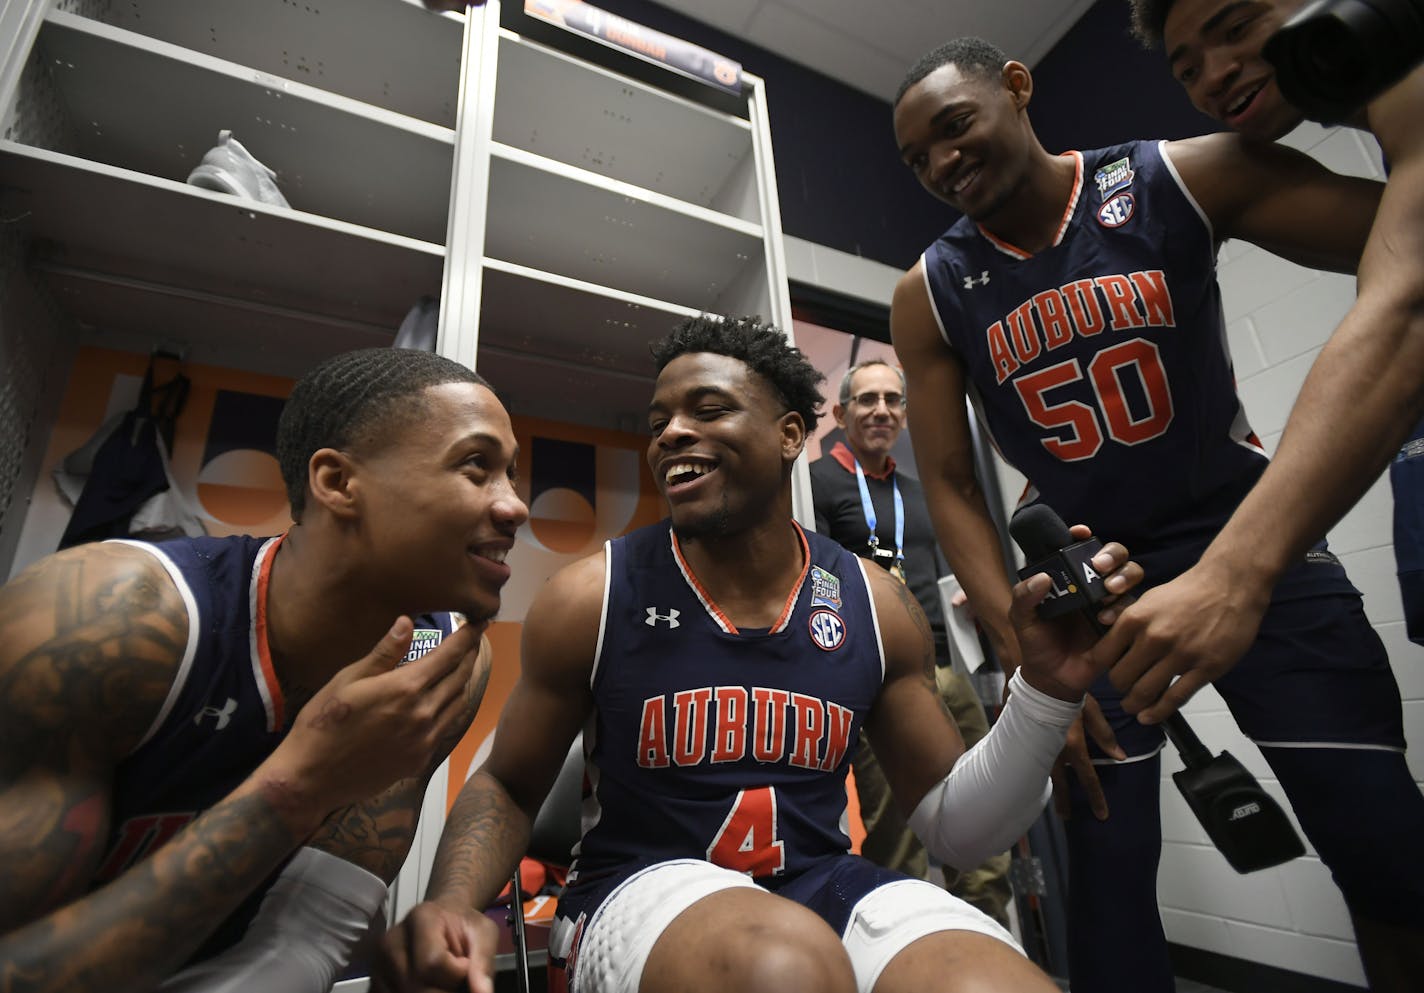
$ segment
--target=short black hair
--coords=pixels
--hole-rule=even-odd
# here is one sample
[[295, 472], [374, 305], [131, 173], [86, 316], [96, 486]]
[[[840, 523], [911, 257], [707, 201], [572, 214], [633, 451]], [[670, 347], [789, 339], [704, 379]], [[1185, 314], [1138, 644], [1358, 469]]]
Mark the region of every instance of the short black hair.
[[322, 362], [297, 382], [280, 415], [276, 443], [278, 462], [290, 502], [293, 521], [299, 521], [304, 511], [308, 487], [308, 467], [312, 454], [323, 448], [343, 449], [379, 446], [383, 441], [422, 417], [426, 408], [425, 389], [450, 382], [467, 382], [490, 387], [482, 377], [462, 364], [428, 351], [399, 348], [370, 348], [343, 353]]
[[817, 387], [825, 378], [779, 329], [761, 322], [760, 317], [724, 318], [708, 315], [683, 319], [668, 336], [650, 345], [659, 374], [671, 361], [685, 354], [708, 353], [724, 355], [740, 360], [771, 386], [784, 407], [799, 414], [805, 424], [808, 435], [814, 432], [824, 399]]
[[1143, 47], [1149, 50], [1156, 49], [1162, 45], [1165, 22], [1175, 0], [1128, 0], [1131, 7], [1131, 24], [1132, 34]]
[[971, 36], [958, 38], [944, 44], [923, 56], [911, 66], [897, 89], [892, 106], [897, 106], [907, 91], [927, 76], [946, 65], [955, 65], [967, 75], [976, 76], [993, 81], [1000, 80], [1003, 67], [1009, 60], [1003, 50], [983, 39]]

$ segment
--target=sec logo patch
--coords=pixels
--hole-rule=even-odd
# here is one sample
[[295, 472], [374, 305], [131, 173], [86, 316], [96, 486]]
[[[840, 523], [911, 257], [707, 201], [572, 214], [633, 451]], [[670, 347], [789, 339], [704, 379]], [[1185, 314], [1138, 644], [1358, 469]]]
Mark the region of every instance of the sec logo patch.
[[1134, 211], [1135, 203], [1132, 193], [1122, 192], [1105, 201], [1097, 211], [1097, 218], [1100, 224], [1109, 228], [1119, 227], [1131, 219]]
[[846, 628], [843, 620], [831, 610], [819, 609], [811, 614], [808, 622], [810, 634], [813, 641], [821, 650], [832, 651], [838, 649], [845, 640]]

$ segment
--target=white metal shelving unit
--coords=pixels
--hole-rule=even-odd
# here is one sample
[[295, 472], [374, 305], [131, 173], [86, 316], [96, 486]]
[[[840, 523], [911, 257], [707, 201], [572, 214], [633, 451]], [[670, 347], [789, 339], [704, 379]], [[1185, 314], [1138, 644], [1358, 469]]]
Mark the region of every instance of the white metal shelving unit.
[[[342, 349], [389, 344], [405, 312], [420, 296], [438, 294], [443, 276], [455, 153], [454, 111], [461, 85], [464, 18], [432, 14], [411, 0], [347, 0], [333, 9], [281, 0], [253, 0], [240, 6], [172, 0], [9, 1], [2, 16], [32, 34], [28, 47], [17, 46], [0, 77], [4, 133], [0, 143], [0, 216], [13, 220], [28, 242], [28, 260], [90, 342], [146, 350], [157, 341], [186, 343], [192, 360], [295, 376]], [[187, 186], [183, 180], [225, 127], [274, 170], [292, 209], [276, 208]], [[409, 37], [411, 44], [383, 45], [390, 37]]]
[[442, 336], [456, 356], [474, 355], [479, 369], [507, 395], [516, 411], [628, 431], [643, 431], [653, 375], [646, 347], [681, 317], [697, 313], [756, 314], [789, 328], [790, 313], [762, 81], [749, 75], [740, 99], [714, 99], [711, 87], [671, 86], [672, 72], [582, 39], [566, 45], [564, 34], [522, 14], [522, 5], [489, 3], [482, 34], [466, 43], [482, 53], [480, 73], [466, 73], [456, 161], [468, 159], [487, 195], [454, 206], [449, 237]]
[[[443, 294], [441, 350], [482, 370], [512, 397], [526, 398], [541, 416], [641, 431], [642, 404], [629, 379], [650, 381], [645, 344], [689, 313], [759, 314], [788, 327], [790, 315], [761, 80], [748, 76], [741, 99], [711, 99], [620, 51], [569, 39], [496, 0], [464, 17], [432, 14], [414, 0], [344, 0], [340, 7], [285, 0], [252, 0], [239, 6], [210, 0], [7, 0], [3, 18], [34, 38], [14, 50], [1, 78], [0, 216], [21, 217], [33, 264], [93, 341], [139, 349], [156, 338], [189, 342], [191, 358], [295, 375], [334, 350], [384, 343], [419, 296]], [[189, 187], [183, 181], [224, 127], [274, 170], [292, 210], [272, 208]], [[579, 396], [555, 386], [581, 372]], [[598, 378], [623, 385], [601, 394]]]

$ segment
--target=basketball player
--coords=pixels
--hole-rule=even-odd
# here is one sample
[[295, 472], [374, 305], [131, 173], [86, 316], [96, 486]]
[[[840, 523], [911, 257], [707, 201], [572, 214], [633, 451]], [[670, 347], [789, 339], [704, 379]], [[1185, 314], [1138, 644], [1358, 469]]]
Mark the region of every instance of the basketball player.
[[[964, 397], [973, 395], [1000, 451], [1029, 478], [1035, 498], [1100, 532], [1126, 536], [1152, 584], [1167, 581], [1193, 563], [1267, 463], [1235, 394], [1214, 270], [1217, 243], [1232, 236], [1284, 251], [1301, 263], [1350, 269], [1364, 242], [1379, 185], [1335, 176], [1301, 154], [1220, 134], [1179, 142], [1139, 142], [1054, 157], [1037, 142], [1027, 116], [1034, 83], [1026, 67], [979, 39], [961, 39], [933, 52], [910, 70], [895, 105], [894, 130], [903, 160], [930, 193], [966, 215], [933, 244], [896, 287], [891, 332], [917, 402], [910, 410], [911, 432], [938, 534], [980, 617], [1004, 629], [1009, 592], [990, 518], [975, 484]], [[1399, 696], [1384, 652], [1338, 562], [1319, 548], [1284, 574], [1248, 662], [1217, 683], [1243, 730], [1261, 745], [1307, 832], [1358, 914], [1420, 886], [1418, 870], [1395, 873], [1384, 850], [1424, 828], [1424, 805], [1404, 763]], [[1111, 816], [1091, 818], [1079, 783], [1067, 827], [1070, 856], [1070, 981], [1075, 993], [1171, 990], [1173, 979], [1156, 905], [1161, 731], [1124, 715], [1119, 696], [1104, 678], [1093, 688], [1127, 760], [1093, 754]]]
[[[1351, 311], [1321, 352], [1301, 392], [1271, 466], [1194, 568], [1156, 592], [1132, 614], [1133, 623], [1104, 647], [1119, 652], [1132, 645], [1114, 677], [1126, 685], [1137, 680], [1124, 702], [1153, 722], [1179, 707], [1196, 689], [1230, 669], [1253, 636], [1269, 592], [1280, 572], [1359, 498], [1389, 458], [1395, 493], [1395, 542], [1410, 638], [1424, 642], [1424, 591], [1419, 587], [1424, 541], [1424, 432], [1401, 450], [1399, 444], [1424, 409], [1424, 222], [1424, 68], [1417, 68], [1346, 122], [1375, 134], [1391, 171], [1359, 273], [1359, 296]], [[1277, 140], [1301, 122], [1303, 114], [1285, 100], [1274, 81], [1275, 68], [1262, 57], [1262, 45], [1300, 4], [1291, 0], [1260, 0], [1246, 5], [1213, 0], [1133, 0], [1139, 37], [1153, 46], [1165, 43], [1173, 70], [1196, 107], [1238, 131], [1263, 140]], [[1337, 215], [1321, 212], [1314, 219], [1323, 226], [1340, 222]]]
[[[152, 990], [187, 962], [204, 959], [175, 988], [203, 990], [222, 980], [211, 959], [241, 935], [274, 872], [311, 838], [274, 886], [249, 934], [278, 940], [243, 962], [221, 958], [229, 972], [286, 961], [288, 974], [235, 988], [311, 988], [311, 974], [336, 972], [375, 913], [411, 842], [425, 780], [465, 730], [483, 693], [490, 664], [479, 634], [498, 608], [514, 531], [528, 514], [512, 487], [515, 446], [507, 414], [485, 384], [467, 368], [425, 352], [373, 348], [329, 359], [297, 384], [282, 414], [276, 445], [296, 524], [280, 538], [199, 538], [149, 545], [125, 541], [83, 545], [43, 559], [0, 590], [0, 964], [0, 988], [66, 991]], [[462, 611], [472, 622], [456, 630], [446, 614], [413, 625], [410, 618], [435, 609]]]
[[[662, 993], [826, 991], [1054, 990], [998, 924], [942, 889], [847, 854], [845, 778], [853, 744], [863, 722], [903, 809], [929, 849], [950, 864], [971, 866], [1005, 847], [1042, 810], [1048, 771], [1093, 673], [1080, 666], [1093, 635], [1039, 624], [1032, 609], [1046, 594], [1047, 576], [1022, 587], [1015, 607], [1025, 651], [1004, 715], [981, 744], [967, 754], [933, 690], [934, 645], [921, 608], [901, 582], [791, 519], [790, 471], [818, 417], [820, 376], [775, 328], [703, 317], [686, 321], [653, 349], [660, 370], [649, 412], [649, 466], [669, 506], [670, 520], [631, 533], [553, 577], [527, 614], [520, 680], [505, 706], [489, 761], [469, 779], [451, 813], [436, 861], [429, 899], [387, 938], [389, 989], [487, 989], [490, 947], [470, 931], [470, 917], [494, 898], [526, 844], [530, 823], [576, 732], [584, 730], [587, 783], [582, 837], [550, 942], [578, 993]], [[1109, 589], [1122, 593], [1140, 574], [1115, 542], [1094, 563], [1114, 572]]]

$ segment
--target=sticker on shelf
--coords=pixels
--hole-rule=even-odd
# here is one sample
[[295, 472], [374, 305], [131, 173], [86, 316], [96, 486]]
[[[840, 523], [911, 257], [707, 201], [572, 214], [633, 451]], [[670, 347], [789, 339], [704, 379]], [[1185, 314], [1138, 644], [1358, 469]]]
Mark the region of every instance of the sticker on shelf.
[[525, 0], [524, 9], [526, 14], [631, 53], [737, 95], [742, 91], [742, 71], [740, 63], [700, 47], [609, 13], [580, 0]]

